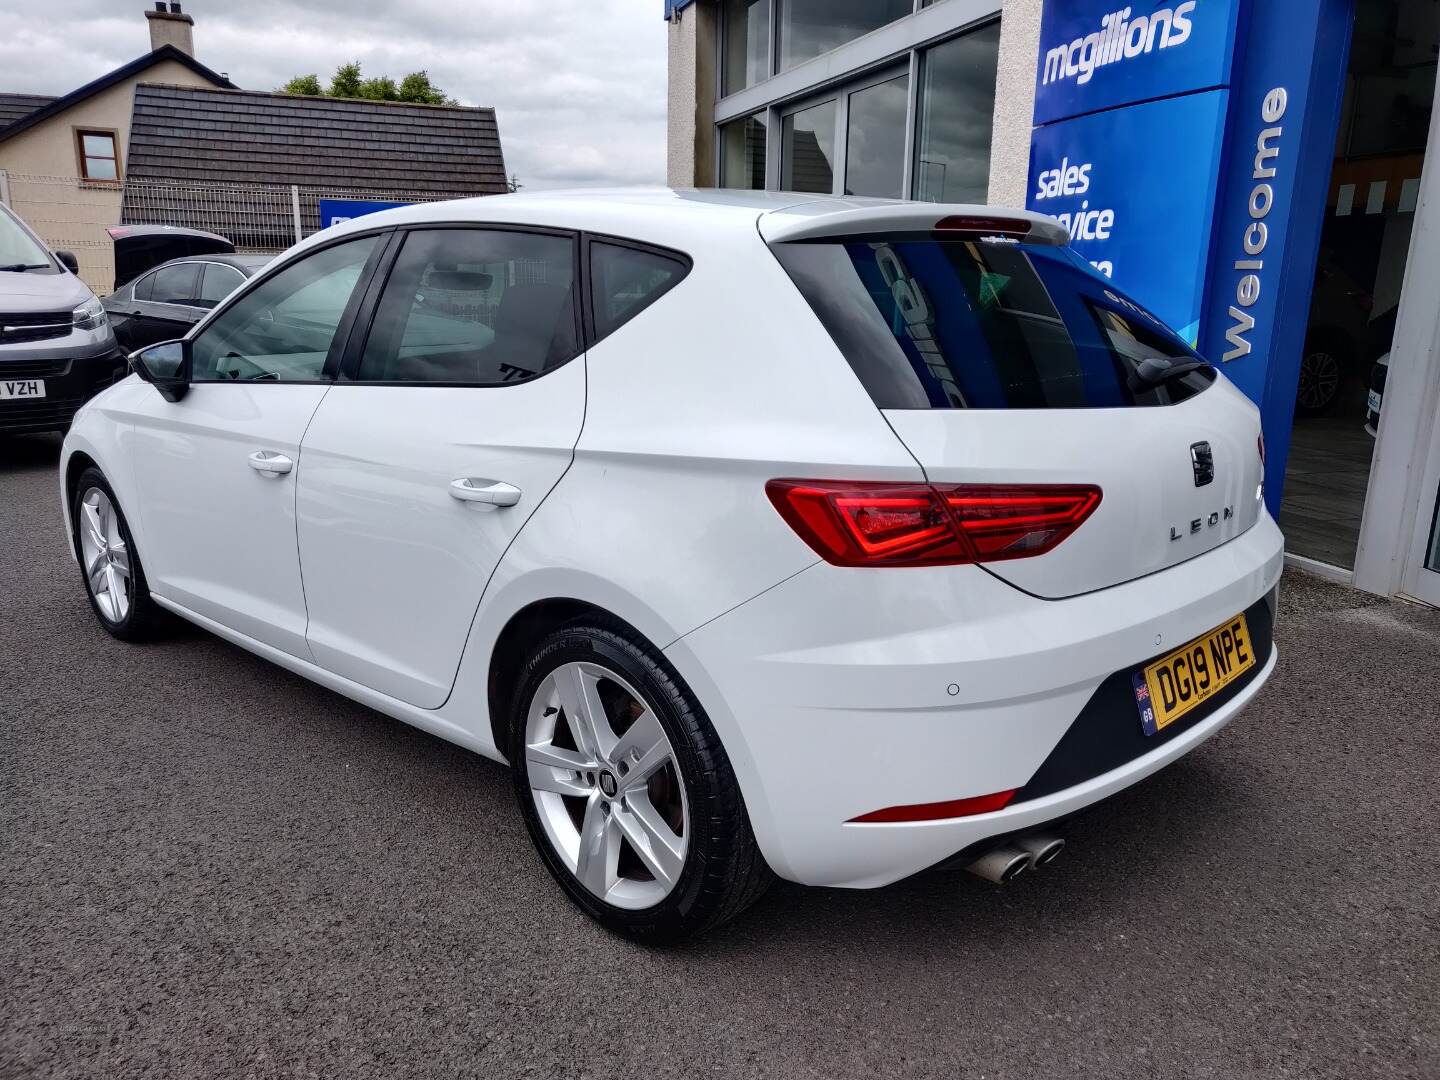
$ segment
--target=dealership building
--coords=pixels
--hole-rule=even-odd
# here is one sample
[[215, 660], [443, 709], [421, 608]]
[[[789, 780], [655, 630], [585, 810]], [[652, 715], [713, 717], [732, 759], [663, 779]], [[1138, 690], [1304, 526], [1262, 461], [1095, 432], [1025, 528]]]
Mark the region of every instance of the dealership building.
[[1056, 217], [1069, 228], [1075, 250], [1219, 365], [1261, 408], [1267, 448], [1266, 496], [1286, 535], [1289, 559], [1367, 591], [1440, 605], [1440, 174], [1433, 106], [1440, 49], [1440, 0], [871, 0], [869, 0], [668, 0], [668, 180], [673, 187], [716, 186], [1026, 207]]

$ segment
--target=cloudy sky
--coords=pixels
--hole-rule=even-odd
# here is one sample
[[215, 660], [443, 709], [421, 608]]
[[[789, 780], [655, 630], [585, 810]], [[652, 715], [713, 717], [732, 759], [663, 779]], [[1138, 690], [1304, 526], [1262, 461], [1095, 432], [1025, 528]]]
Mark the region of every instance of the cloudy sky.
[[[435, 83], [463, 104], [495, 106], [508, 170], [530, 189], [599, 184], [660, 183], [664, 181], [666, 36], [660, 0], [181, 0], [195, 20], [196, 57], [243, 88], [273, 90], [295, 74], [316, 72], [325, 83], [337, 65], [356, 58], [367, 75], [389, 74], [397, 79], [413, 69], [427, 69]], [[0, 0], [0, 91], [62, 94], [149, 50], [145, 11], [150, 0]]]

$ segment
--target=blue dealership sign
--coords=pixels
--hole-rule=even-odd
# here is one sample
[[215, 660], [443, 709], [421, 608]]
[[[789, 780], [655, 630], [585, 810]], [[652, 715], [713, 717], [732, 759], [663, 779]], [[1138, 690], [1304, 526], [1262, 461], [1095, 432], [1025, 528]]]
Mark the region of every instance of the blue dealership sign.
[[1260, 407], [1267, 442], [1266, 483], [1268, 507], [1278, 514], [1298, 375], [1338, 120], [1353, 0], [1149, 0], [1118, 8], [1113, 0], [1045, 0], [1039, 47], [1028, 208], [1056, 216], [1071, 230], [1074, 248], [1169, 323], [1227, 373]]
[[1112, 0], [1050, 0], [1043, 6], [1033, 122], [1040, 124], [1126, 104], [1227, 86], [1234, 50], [1239, 0], [1165, 0], [1149, 4], [1134, 0], [1129, 7]]
[[320, 225], [322, 229], [368, 214], [413, 204], [404, 202], [361, 200], [348, 200], [318, 199]]
[[1036, 129], [1032, 139], [1028, 208], [1057, 217], [1072, 233], [1072, 247], [1104, 274], [1138, 298], [1193, 345], [1197, 337], [1205, 279], [1204, 252], [1211, 236], [1228, 91], [1215, 91], [1160, 100], [1117, 111], [1082, 116]]
[[1247, 29], [1249, 45], [1237, 59], [1226, 157], [1219, 176], [1220, 197], [1200, 344], [1202, 351], [1260, 406], [1267, 440], [1266, 480], [1268, 505], [1277, 514], [1284, 478], [1300, 362], [1303, 351], [1344, 82], [1353, 0], [1268, 0], [1253, 7]]

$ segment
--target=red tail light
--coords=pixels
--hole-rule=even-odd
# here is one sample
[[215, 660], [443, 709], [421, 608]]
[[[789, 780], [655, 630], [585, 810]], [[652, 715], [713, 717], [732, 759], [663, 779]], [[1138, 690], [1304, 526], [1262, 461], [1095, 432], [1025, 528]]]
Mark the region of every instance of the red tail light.
[[999, 561], [1040, 555], [1057, 547], [1091, 515], [1102, 499], [1100, 488], [1092, 486], [1036, 485], [940, 485], [792, 480], [771, 480], [766, 493], [784, 519], [811, 548], [832, 564], [846, 566], [919, 566]]

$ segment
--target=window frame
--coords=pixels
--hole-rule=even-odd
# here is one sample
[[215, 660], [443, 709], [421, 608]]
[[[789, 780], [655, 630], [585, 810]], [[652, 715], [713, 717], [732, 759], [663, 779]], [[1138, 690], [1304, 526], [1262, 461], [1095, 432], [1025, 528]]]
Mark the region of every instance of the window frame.
[[[377, 270], [394, 244], [395, 227], [365, 229], [343, 235], [297, 252], [293, 256], [266, 266], [263, 271], [249, 278], [241, 288], [229, 296], [226, 302], [206, 311], [204, 316], [185, 337], [188, 383], [198, 385], [271, 386], [310, 386], [336, 383], [343, 353], [353, 334], [356, 321], [366, 302]], [[319, 377], [313, 381], [194, 379], [191, 357], [194, 344], [213, 323], [272, 277], [305, 259], [341, 245], [370, 237], [377, 238], [338, 323]]]
[[[118, 128], [74, 127], [73, 132], [77, 156], [78, 176], [83, 183], [100, 185], [117, 186], [122, 185], [124, 175], [119, 147]], [[84, 143], [85, 136], [95, 136], [109, 138], [114, 157], [107, 158], [102, 155], [86, 154]], [[115, 177], [91, 177], [88, 172], [87, 161], [90, 157], [96, 160], [112, 160], [115, 167]]]
[[769, 77], [726, 95], [722, 83], [725, 27], [723, 17], [715, 37], [714, 106], [711, 117], [711, 133], [715, 170], [713, 183], [722, 183], [724, 174], [722, 126], [753, 114], [764, 118], [767, 127], [765, 189], [770, 192], [784, 190], [781, 186], [782, 118], [807, 104], [838, 97], [834, 194], [842, 192], [848, 153], [845, 143], [849, 94], [886, 79], [876, 74], [887, 71], [894, 78], [909, 70], [902, 179], [903, 198], [914, 199], [917, 181], [914, 159], [920, 108], [921, 56], [933, 47], [999, 23], [1002, 17], [1001, 0], [947, 0], [930, 3], [916, 0], [911, 13], [807, 61], [782, 71], [777, 67], [782, 0], [772, 0], [771, 11]]
[[[351, 323], [345, 345], [338, 359], [338, 367], [334, 382], [336, 386], [374, 386], [417, 389], [436, 388], [483, 390], [501, 390], [534, 382], [568, 365], [584, 354], [587, 347], [581, 313], [583, 299], [582, 276], [585, 271], [581, 257], [582, 232], [570, 229], [503, 222], [447, 221], [417, 222], [395, 227], [388, 247], [365, 289], [359, 316]], [[450, 229], [477, 231], [504, 231], [565, 238], [571, 241], [572, 275], [572, 306], [576, 351], [569, 357], [529, 379], [505, 384], [478, 384], [471, 382], [431, 382], [358, 379], [357, 375], [381, 300], [406, 236], [412, 232], [428, 232]]]
[[669, 259], [681, 264], [682, 272], [662, 289], [650, 295], [643, 305], [632, 313], [614, 329], [619, 329], [637, 317], [688, 278], [694, 264], [692, 258], [683, 251], [642, 241], [587, 231], [582, 233], [581, 262], [584, 276], [583, 301], [583, 314], [584, 346], [586, 350], [610, 335], [599, 335], [594, 327], [593, 284], [591, 269], [591, 249], [594, 243], [628, 249]]

